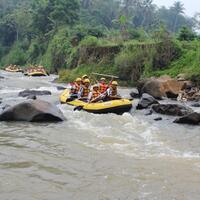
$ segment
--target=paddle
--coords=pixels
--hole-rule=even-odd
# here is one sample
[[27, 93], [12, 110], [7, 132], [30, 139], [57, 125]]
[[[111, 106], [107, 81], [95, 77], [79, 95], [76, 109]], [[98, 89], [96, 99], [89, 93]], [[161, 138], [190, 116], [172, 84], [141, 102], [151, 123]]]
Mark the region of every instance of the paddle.
[[91, 73], [94, 75], [106, 77], [118, 79], [120, 78], [117, 76], [110, 75], [106, 74], [95, 73]]
[[73, 109], [75, 111], [81, 111], [82, 110], [84, 106], [78, 106]]

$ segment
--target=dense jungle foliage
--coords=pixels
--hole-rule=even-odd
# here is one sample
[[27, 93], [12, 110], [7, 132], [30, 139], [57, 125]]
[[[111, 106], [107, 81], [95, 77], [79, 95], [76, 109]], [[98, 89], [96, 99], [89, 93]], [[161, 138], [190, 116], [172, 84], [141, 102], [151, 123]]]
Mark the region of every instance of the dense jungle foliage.
[[189, 17], [184, 14], [184, 6], [180, 1], [176, 1], [171, 7], [157, 7], [152, 0], [0, 0], [0, 66], [3, 67], [8, 64], [17, 64], [25, 67], [30, 65], [39, 64], [43, 65], [51, 72], [56, 73], [60, 73], [61, 80], [66, 81], [72, 80], [78, 75], [84, 73], [98, 72], [115, 74], [120, 76], [120, 79], [132, 84], [142, 77], [157, 75], [168, 74], [175, 76], [180, 73], [185, 73], [189, 76], [198, 80], [200, 76], [200, 40], [198, 34], [194, 32], [199, 29], [200, 23], [197, 19], [199, 14], [193, 17]]

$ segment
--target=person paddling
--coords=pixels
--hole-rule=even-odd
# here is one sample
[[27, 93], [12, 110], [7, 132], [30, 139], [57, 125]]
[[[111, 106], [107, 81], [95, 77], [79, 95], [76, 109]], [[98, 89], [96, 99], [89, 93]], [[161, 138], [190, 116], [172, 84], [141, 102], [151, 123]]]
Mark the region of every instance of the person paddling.
[[80, 88], [79, 92], [78, 93], [78, 99], [84, 101], [88, 101], [88, 97], [90, 92], [90, 80], [89, 79], [85, 79], [83, 82], [83, 84]]
[[93, 89], [90, 93], [88, 99], [90, 103], [94, 103], [100, 101], [101, 99], [101, 95], [102, 95], [100, 91], [99, 92], [99, 87], [97, 84], [93, 86]]
[[81, 87], [82, 79], [81, 78], [77, 78], [74, 83], [75, 89], [75, 94], [79, 94], [78, 93]]
[[107, 89], [106, 93], [105, 97], [106, 95], [105, 100], [109, 101], [108, 100], [122, 99], [121, 98], [121, 97], [118, 93], [118, 88], [117, 90], [118, 84], [118, 82], [116, 81], [112, 81], [112, 82], [109, 88]]
[[74, 85], [70, 87], [70, 98], [69, 96], [68, 101], [72, 101], [78, 98], [78, 94], [76, 92], [76, 87]]

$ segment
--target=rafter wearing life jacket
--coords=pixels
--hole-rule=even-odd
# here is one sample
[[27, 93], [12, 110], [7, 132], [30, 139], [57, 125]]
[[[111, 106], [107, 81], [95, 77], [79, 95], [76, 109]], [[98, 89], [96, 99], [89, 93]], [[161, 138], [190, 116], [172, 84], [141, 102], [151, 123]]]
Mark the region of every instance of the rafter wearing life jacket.
[[98, 85], [94, 85], [93, 88], [93, 89], [90, 93], [88, 98], [89, 100], [89, 102], [97, 102], [98, 100], [98, 96], [99, 98], [101, 94], [99, 90], [99, 86]]
[[79, 92], [81, 87], [81, 83], [82, 79], [81, 78], [77, 78], [74, 83], [75, 89], [75, 94], [79, 94], [77, 93]]
[[108, 86], [105, 81], [107, 80], [105, 78], [101, 78], [99, 84], [99, 90], [101, 94], [105, 93], [108, 88]]
[[120, 99], [121, 98], [119, 94], [118, 93], [117, 87], [118, 85], [117, 81], [112, 81], [111, 86], [107, 89], [106, 94], [106, 98], [107, 100], [112, 99]]
[[84, 85], [81, 86], [79, 91], [78, 94], [78, 98], [80, 99], [84, 98], [84, 99], [88, 98], [90, 91], [90, 80], [89, 79], [85, 79], [84, 81]]

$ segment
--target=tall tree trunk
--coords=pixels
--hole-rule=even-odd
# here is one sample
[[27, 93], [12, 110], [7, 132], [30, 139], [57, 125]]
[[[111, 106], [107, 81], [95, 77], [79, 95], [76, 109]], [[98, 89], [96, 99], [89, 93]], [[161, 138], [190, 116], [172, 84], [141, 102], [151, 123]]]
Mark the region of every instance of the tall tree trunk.
[[177, 24], [178, 14], [176, 14], [173, 28], [173, 32], [175, 33], [176, 32]]

